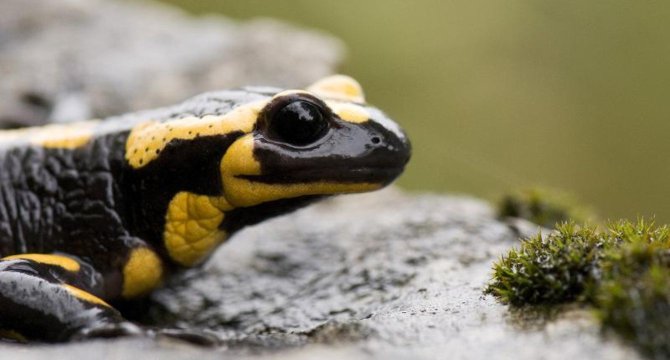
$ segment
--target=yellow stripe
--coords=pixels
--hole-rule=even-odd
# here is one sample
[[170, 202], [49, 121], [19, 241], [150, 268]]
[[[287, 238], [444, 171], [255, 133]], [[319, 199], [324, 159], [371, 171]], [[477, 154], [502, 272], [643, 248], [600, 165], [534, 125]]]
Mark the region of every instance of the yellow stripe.
[[103, 300], [81, 289], [75, 287], [68, 284], [62, 284], [63, 287], [75, 297], [81, 300], [91, 303], [101, 305], [108, 307], [112, 307]]
[[42, 146], [48, 148], [57, 148], [72, 149], [80, 147], [88, 143], [94, 137], [94, 128], [100, 122], [97, 120], [76, 122], [65, 124], [55, 124], [38, 127], [32, 127], [20, 129], [0, 131], [0, 142], [11, 142], [24, 140], [36, 145]]
[[[80, 264], [75, 260], [66, 256], [50, 254], [18, 254], [16, 255], [8, 256], [1, 259], [0, 260], [16, 260], [18, 259], [35, 261], [36, 263], [59, 266], [71, 272], [78, 272], [80, 269]], [[111, 306], [101, 299], [85, 291], [68, 284], [62, 284], [63, 287], [74, 296], [82, 300], [92, 303], [103, 305], [108, 307]]]
[[247, 207], [270, 201], [309, 195], [323, 195], [372, 191], [382, 187], [381, 183], [343, 183], [322, 181], [309, 183], [281, 184], [269, 184], [240, 178], [239, 175], [261, 175], [260, 163], [253, 156], [254, 143], [253, 134], [248, 134], [236, 140], [229, 148], [220, 164], [222, 178], [224, 186], [225, 198], [231, 207]]
[[22, 259], [31, 260], [40, 263], [50, 265], [60, 266], [68, 271], [74, 272], [78, 272], [80, 269], [80, 264], [75, 260], [66, 256], [50, 254], [18, 254], [16, 255], [8, 256], [1, 259], [0, 260], [7, 260]]
[[188, 140], [201, 136], [224, 135], [238, 131], [247, 133], [251, 131], [262, 108], [267, 104], [267, 99], [247, 104], [236, 108], [227, 114], [218, 116], [208, 115], [201, 118], [190, 117], [163, 122], [153, 121], [148, 121], [135, 126], [128, 137], [126, 144], [126, 159], [133, 168], [141, 168], [157, 158], [171, 140], [175, 139]]
[[311, 195], [323, 195], [365, 192], [379, 189], [383, 186], [378, 183], [346, 183], [324, 182], [286, 184], [269, 184], [258, 182], [253, 182], [248, 180], [232, 177], [225, 185], [226, 199], [236, 207], [247, 207], [260, 204], [265, 202]]

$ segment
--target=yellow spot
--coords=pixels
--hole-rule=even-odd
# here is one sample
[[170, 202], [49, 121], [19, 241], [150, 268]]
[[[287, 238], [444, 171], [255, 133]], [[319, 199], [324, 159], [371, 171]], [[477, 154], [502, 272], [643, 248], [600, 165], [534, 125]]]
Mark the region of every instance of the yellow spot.
[[342, 102], [326, 101], [327, 106], [343, 120], [353, 123], [360, 123], [368, 121], [370, 119], [370, 115], [368, 111], [363, 107], [355, 104]]
[[78, 272], [80, 269], [80, 264], [75, 260], [66, 256], [49, 254], [19, 254], [5, 257], [0, 260], [6, 260], [23, 259], [30, 260], [34, 261], [38, 263], [57, 266], [61, 267], [68, 271], [73, 272]]
[[333, 75], [320, 80], [307, 88], [308, 91], [324, 98], [339, 100], [351, 102], [364, 103], [365, 101], [363, 91], [361, 85], [354, 79], [345, 75]]
[[68, 284], [61, 284], [70, 294], [79, 299], [87, 302], [104, 306], [111, 307], [108, 303], [98, 297], [87, 292], [81, 289], [75, 287]]
[[20, 129], [0, 131], [0, 142], [7, 142], [26, 141], [30, 143], [48, 148], [55, 148], [74, 149], [85, 145], [93, 138], [95, 126], [100, 122], [96, 120], [81, 122], [76, 122], [65, 124], [55, 124], [39, 127], [32, 127]]
[[229, 147], [221, 161], [221, 172], [224, 184], [232, 177], [240, 175], [261, 175], [261, 165], [254, 157], [253, 151], [254, 149], [254, 138], [253, 134], [248, 134], [239, 138]]
[[152, 121], [144, 122], [134, 127], [130, 134], [126, 143], [126, 159], [133, 168], [141, 168], [157, 158], [169, 142], [175, 139], [189, 140], [200, 136], [223, 135], [238, 131], [249, 133], [253, 128], [259, 113], [268, 100], [262, 100], [238, 107], [224, 115], [208, 115], [200, 118], [196, 117], [188, 117], [164, 122]]
[[163, 272], [163, 265], [160, 259], [156, 253], [150, 249], [145, 247], [140, 247], [132, 250], [126, 263], [123, 269], [123, 283], [122, 296], [125, 298], [133, 298], [144, 295], [148, 293], [160, 284]]
[[226, 233], [218, 229], [224, 218], [224, 212], [233, 209], [223, 197], [213, 197], [185, 192], [179, 192], [170, 202], [166, 216], [166, 222], [163, 235], [165, 246], [171, 258], [176, 262], [184, 266], [191, 266], [199, 262], [212, 252], [216, 247], [226, 239]]

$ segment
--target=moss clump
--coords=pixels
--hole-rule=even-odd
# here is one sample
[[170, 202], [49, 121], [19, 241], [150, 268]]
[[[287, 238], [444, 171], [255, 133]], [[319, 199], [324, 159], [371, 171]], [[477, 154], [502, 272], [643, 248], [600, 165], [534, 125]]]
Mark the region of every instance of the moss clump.
[[499, 202], [498, 213], [501, 218], [508, 217], [516, 217], [525, 219], [547, 228], [553, 228], [556, 224], [571, 221], [581, 223], [596, 220], [593, 211], [582, 205], [571, 195], [557, 190], [553, 190], [542, 188], [532, 188], [517, 191], [507, 195]]
[[519, 249], [514, 249], [494, 264], [494, 276], [486, 291], [500, 298], [503, 302], [515, 305], [563, 303], [579, 299], [589, 285], [598, 277], [599, 265], [604, 249], [609, 246], [609, 238], [600, 236], [593, 227], [578, 227], [573, 224], [563, 224], [558, 226], [558, 231], [545, 237], [539, 235], [523, 241]]
[[634, 344], [645, 354], [658, 359], [670, 359], [670, 271], [666, 266], [652, 265], [643, 273], [636, 276], [634, 281], [629, 278], [614, 278], [601, 287], [596, 305], [604, 327], [615, 331]]
[[620, 224], [613, 233], [623, 240], [620, 246], [606, 253], [602, 261], [602, 275], [597, 287], [593, 289], [592, 302], [595, 306], [605, 328], [614, 330], [628, 340], [632, 342], [644, 353], [654, 358], [665, 359], [670, 358], [670, 230], [666, 227], [654, 228], [651, 224], [633, 230]]
[[486, 291], [513, 305], [548, 305], [574, 301], [594, 305], [604, 328], [613, 330], [632, 342], [646, 354], [654, 358], [670, 358], [670, 228], [639, 220], [635, 223], [625, 221], [609, 224], [603, 232], [591, 227], [579, 227], [572, 224], [565, 224], [558, 227], [556, 232], [544, 238], [538, 236], [524, 241], [518, 250], [512, 250], [495, 264], [493, 278]]

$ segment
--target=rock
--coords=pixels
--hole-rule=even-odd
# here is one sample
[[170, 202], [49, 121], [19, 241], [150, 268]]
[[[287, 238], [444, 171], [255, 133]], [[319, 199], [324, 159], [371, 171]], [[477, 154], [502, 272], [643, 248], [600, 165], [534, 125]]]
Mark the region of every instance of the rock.
[[151, 2], [88, 0], [51, 1], [33, 0], [2, 0], [0, 5], [0, 123], [4, 127], [38, 125], [53, 121], [70, 121], [111, 115], [172, 104], [204, 91], [250, 85], [302, 86], [332, 72], [342, 55], [343, 47], [339, 41], [327, 35], [293, 27], [273, 20], [261, 20], [239, 23], [220, 16], [192, 17], [177, 9]]
[[[121, 357], [210, 358], [275, 359], [328, 359], [351, 358], [388, 359], [433, 359], [437, 358], [480, 359], [492, 358], [543, 359], [583, 358], [634, 359], [638, 355], [615, 339], [601, 336], [597, 323], [588, 310], [574, 309], [545, 317], [528, 311], [513, 311], [481, 292], [489, 278], [492, 261], [518, 242], [515, 231], [497, 219], [488, 204], [472, 198], [436, 195], [409, 195], [392, 188], [376, 193], [338, 197], [242, 231], [221, 247], [203, 267], [182, 273], [153, 295], [150, 317], [160, 325], [208, 329], [220, 338], [224, 345], [214, 350], [194, 347], [173, 340], [121, 339], [36, 348], [24, 347], [18, 358], [34, 358], [45, 356], [55, 359], [110, 352]], [[15, 350], [6, 345], [0, 352]]]
[[[631, 354], [613, 341], [605, 347], [598, 334], [598, 325], [587, 312], [574, 311], [548, 322], [520, 320], [492, 298], [483, 296], [482, 291], [489, 278], [491, 262], [518, 241], [514, 230], [496, 219], [488, 204], [473, 199], [432, 195], [410, 196], [391, 189], [380, 193], [341, 197], [246, 230], [220, 249], [206, 266], [206, 276], [200, 270], [185, 273], [153, 296], [155, 315], [167, 313], [179, 326], [214, 328], [232, 349], [283, 347], [319, 343], [321, 349], [346, 349], [375, 358], [404, 358], [409, 356], [430, 359], [437, 353], [452, 354], [454, 358], [486, 358], [504, 355], [519, 359], [552, 358], [564, 358], [567, 352], [579, 358], [627, 358]], [[535, 332], [518, 329], [536, 326]]]

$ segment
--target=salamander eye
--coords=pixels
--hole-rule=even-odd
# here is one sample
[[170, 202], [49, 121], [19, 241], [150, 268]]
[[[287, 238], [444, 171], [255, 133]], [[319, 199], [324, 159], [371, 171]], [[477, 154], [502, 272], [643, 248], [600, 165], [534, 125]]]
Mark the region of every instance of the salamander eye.
[[280, 140], [285, 141], [291, 144], [300, 146], [309, 144], [321, 138], [326, 132], [328, 128], [328, 123], [320, 106], [310, 101], [302, 100], [294, 100], [275, 112], [269, 120], [269, 129], [272, 134]]

